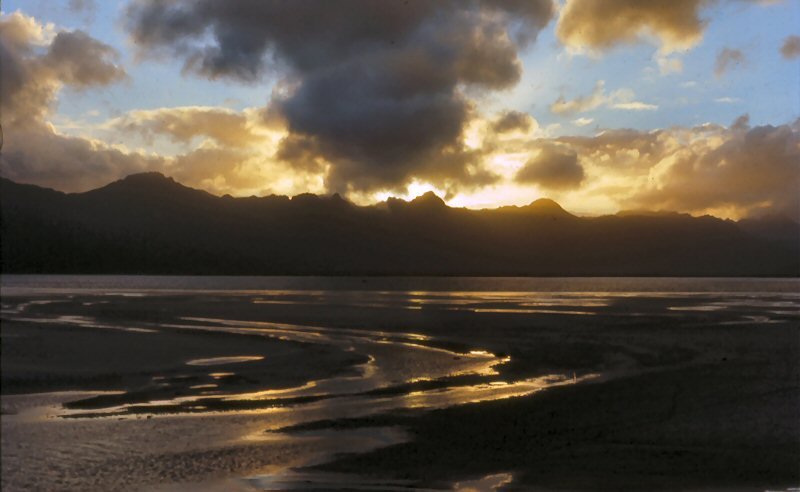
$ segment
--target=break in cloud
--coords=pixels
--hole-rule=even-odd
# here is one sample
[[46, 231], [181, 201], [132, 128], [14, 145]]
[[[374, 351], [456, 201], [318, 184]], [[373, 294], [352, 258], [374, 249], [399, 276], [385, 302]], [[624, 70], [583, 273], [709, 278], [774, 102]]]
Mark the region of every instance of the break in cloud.
[[550, 109], [553, 113], [561, 115], [570, 115], [590, 111], [598, 108], [602, 106], [614, 109], [639, 111], [644, 110], [654, 110], [658, 109], [658, 105], [650, 104], [635, 100], [635, 95], [630, 89], [620, 89], [608, 95], [605, 91], [605, 82], [602, 80], [598, 80], [591, 94], [570, 100], [565, 99], [562, 94], [555, 102], [551, 104]]
[[3, 64], [2, 78], [3, 88], [2, 107], [6, 124], [11, 127], [41, 120], [54, 102], [56, 94], [62, 86], [67, 85], [77, 90], [83, 90], [95, 86], [101, 86], [120, 81], [126, 77], [125, 71], [116, 63], [118, 55], [114, 49], [90, 37], [81, 31], [62, 31], [54, 34], [31, 18], [19, 13], [0, 18], [0, 54]]
[[531, 42], [556, 13], [552, 0], [502, 1], [437, 1], [373, 2], [369, 0], [276, 2], [220, 2], [211, 0], [163, 2], [139, 0], [127, 10], [132, 38], [145, 53], [155, 56], [164, 53], [182, 58], [185, 71], [213, 79], [224, 78], [252, 82], [286, 73], [287, 92], [273, 96], [271, 107], [285, 119], [289, 133], [278, 154], [302, 169], [315, 168], [326, 173], [327, 188], [337, 191], [401, 188], [415, 177], [440, 185], [478, 185], [490, 180], [490, 174], [479, 169], [476, 153], [464, 147], [462, 134], [475, 109], [462, 88], [491, 91], [511, 88], [520, 80], [521, 66], [517, 51]]
[[732, 69], [742, 66], [746, 61], [745, 55], [741, 50], [735, 49], [731, 49], [726, 47], [719, 51], [716, 59], [714, 71], [715, 75], [719, 78]]
[[[410, 182], [435, 188], [452, 196], [508, 187], [524, 198], [551, 194], [568, 208], [580, 203], [582, 211], [623, 209], [663, 209], [736, 218], [775, 211], [798, 218], [798, 124], [751, 127], [746, 117], [727, 127], [708, 125], [692, 128], [674, 127], [651, 131], [609, 129], [591, 137], [553, 137], [526, 112], [506, 111], [486, 117], [477, 109], [481, 98], [514, 87], [520, 79], [519, 52], [555, 14], [551, 2], [504, 3], [462, 2], [357, 3], [354, 16], [333, 12], [335, 22], [311, 13], [350, 10], [310, 1], [297, 4], [300, 13], [280, 11], [283, 3], [237, 2], [238, 14], [229, 3], [205, 1], [138, 2], [129, 10], [131, 34], [147, 56], [178, 56], [186, 72], [213, 79], [230, 79], [250, 83], [269, 79], [278, 82], [266, 106], [237, 112], [217, 107], [195, 106], [132, 110], [99, 126], [99, 132], [147, 142], [149, 147], [178, 153], [149, 154], [116, 148], [95, 140], [62, 135], [49, 122], [60, 90], [93, 91], [127, 79], [114, 49], [80, 31], [61, 31], [18, 13], [0, 17], [5, 145], [0, 169], [7, 178], [73, 191], [94, 187], [133, 172], [157, 169], [187, 184], [217, 193], [250, 194], [345, 191], [363, 202], [374, 201], [377, 192], [403, 190]], [[600, 108], [627, 110], [657, 109], [625, 88], [608, 93], [601, 79], [590, 94], [555, 101], [549, 108], [578, 127], [603, 124], [581, 114]], [[665, 59], [663, 73], [673, 73], [680, 68], [660, 51], [655, 60]], [[628, 8], [649, 10], [655, 7], [637, 1]], [[718, 103], [738, 102], [730, 98], [716, 98]], [[612, 10], [625, 2], [608, 2]], [[569, 0], [565, 9], [581, 3]]]
[[[110, 146], [97, 140], [60, 134], [49, 122], [59, 92], [65, 88], [82, 91], [103, 87], [126, 79], [126, 72], [117, 63], [118, 54], [112, 48], [80, 31], [57, 31], [51, 26], [44, 26], [19, 12], [0, 17], [0, 55], [3, 96], [0, 100], [3, 117], [4, 144], [0, 165], [2, 175], [13, 180], [70, 191], [81, 191], [104, 185], [131, 173], [155, 170], [169, 174], [187, 184], [219, 193], [264, 192], [284, 192], [296, 189], [324, 191], [317, 179], [302, 172], [288, 173], [285, 165], [272, 161], [270, 149], [276, 147], [270, 127], [275, 125], [256, 110], [237, 114], [222, 108], [191, 107], [133, 111], [104, 124], [106, 131], [141, 135], [146, 141], [164, 137], [183, 145], [202, 138], [201, 147], [173, 157], [135, 152]], [[272, 176], [288, 176], [285, 178], [265, 189]]]
[[781, 47], [780, 51], [783, 57], [788, 60], [792, 60], [800, 57], [800, 36], [793, 35], [786, 37], [783, 44]]
[[50, 26], [43, 26], [31, 18], [18, 12], [0, 18], [0, 59], [3, 96], [0, 100], [3, 115], [4, 145], [0, 166], [3, 176], [23, 182], [30, 182], [62, 189], [84, 189], [109, 182], [124, 173], [143, 171], [161, 163], [160, 159], [125, 153], [91, 140], [66, 136], [56, 132], [46, 119], [50, 113], [58, 93], [64, 85], [78, 91], [105, 86], [125, 79], [127, 73], [117, 63], [117, 53], [113, 48], [92, 38], [79, 30], [54, 32]]

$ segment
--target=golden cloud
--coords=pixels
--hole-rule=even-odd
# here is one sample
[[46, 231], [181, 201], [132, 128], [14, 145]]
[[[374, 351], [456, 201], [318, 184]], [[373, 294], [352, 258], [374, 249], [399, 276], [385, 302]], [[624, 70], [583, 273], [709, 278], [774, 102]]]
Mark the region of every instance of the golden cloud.
[[578, 50], [604, 51], [620, 44], [632, 44], [640, 41], [646, 36], [654, 36], [660, 43], [664, 53], [693, 47], [702, 39], [705, 23], [699, 16], [700, 9], [708, 1], [699, 0], [646, 1], [637, 0], [568, 0], [561, 11], [556, 29], [557, 34], [562, 43], [571, 48]]
[[218, 145], [234, 147], [246, 147], [263, 140], [263, 136], [258, 133], [256, 127], [260, 122], [249, 119], [247, 115], [224, 108], [191, 106], [187, 107], [162, 108], [151, 110], [140, 110], [132, 111], [112, 121], [110, 126], [120, 131], [139, 133], [146, 138], [151, 139], [156, 136], [163, 135], [178, 143], [189, 143], [196, 137], [204, 137], [214, 140]]

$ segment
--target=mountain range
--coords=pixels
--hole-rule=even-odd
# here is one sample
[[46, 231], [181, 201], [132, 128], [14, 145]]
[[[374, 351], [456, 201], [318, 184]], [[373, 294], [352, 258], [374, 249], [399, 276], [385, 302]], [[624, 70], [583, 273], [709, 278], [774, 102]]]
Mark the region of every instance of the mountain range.
[[70, 194], [4, 179], [0, 180], [2, 257], [0, 267], [2, 273], [337, 275], [704, 276], [797, 276], [800, 272], [800, 225], [788, 218], [774, 217], [736, 221], [674, 213], [629, 212], [597, 217], [580, 217], [570, 214], [552, 200], [539, 199], [526, 206], [479, 210], [449, 207], [432, 192], [408, 201], [393, 198], [372, 206], [357, 206], [338, 196], [313, 195], [253, 197], [217, 196], [185, 186], [158, 173], [135, 174], [92, 191]]

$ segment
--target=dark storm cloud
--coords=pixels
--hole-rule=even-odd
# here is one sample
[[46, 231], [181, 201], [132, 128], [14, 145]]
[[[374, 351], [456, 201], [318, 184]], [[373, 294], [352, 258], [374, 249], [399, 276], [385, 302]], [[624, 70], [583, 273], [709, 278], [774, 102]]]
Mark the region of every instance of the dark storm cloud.
[[505, 133], [517, 130], [525, 132], [529, 130], [534, 124], [534, 120], [529, 114], [513, 110], [505, 112], [501, 115], [493, 122], [492, 127], [493, 131], [497, 133]]
[[515, 180], [522, 183], [534, 183], [549, 189], [566, 189], [577, 188], [584, 179], [584, 170], [578, 162], [578, 157], [575, 151], [565, 146], [549, 144], [543, 146], [537, 155], [529, 160], [516, 174]]
[[[534, 39], [555, 13], [552, 0], [500, 1], [350, 1], [300, 0], [293, 2], [244, 0], [225, 2], [207, 0], [166, 2], [139, 0], [128, 9], [129, 27], [134, 40], [144, 53], [177, 55], [183, 60], [184, 70], [210, 78], [229, 78], [253, 83], [268, 73], [279, 73], [289, 80], [293, 89], [272, 98], [271, 109], [283, 115], [290, 133], [280, 154], [287, 158], [329, 163], [328, 187], [336, 190], [398, 187], [415, 177], [441, 182], [469, 183], [486, 180], [488, 175], [474, 165], [475, 154], [465, 149], [460, 141], [463, 129], [472, 112], [472, 104], [463, 94], [462, 87], [499, 91], [516, 85], [522, 72], [517, 50]], [[298, 166], [309, 167], [309, 162], [295, 161]]]
[[59, 32], [53, 40], [43, 61], [55, 74], [62, 83], [80, 89], [92, 86], [105, 85], [118, 81], [125, 77], [125, 72], [116, 63], [119, 55], [112, 47], [92, 38], [80, 30]]

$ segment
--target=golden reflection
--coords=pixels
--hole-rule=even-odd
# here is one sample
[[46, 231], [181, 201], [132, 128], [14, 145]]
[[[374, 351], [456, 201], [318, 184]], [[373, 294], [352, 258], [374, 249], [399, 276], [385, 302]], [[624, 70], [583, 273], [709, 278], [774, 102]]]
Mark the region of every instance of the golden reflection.
[[226, 357], [222, 357], [198, 359], [194, 359], [186, 362], [186, 365], [195, 366], [204, 366], [225, 365], [246, 362], [263, 360], [264, 356], [230, 356]]
[[480, 479], [468, 481], [457, 482], [453, 487], [453, 491], [458, 492], [485, 492], [497, 490], [513, 481], [513, 475], [509, 473], [500, 473], [486, 476]]

